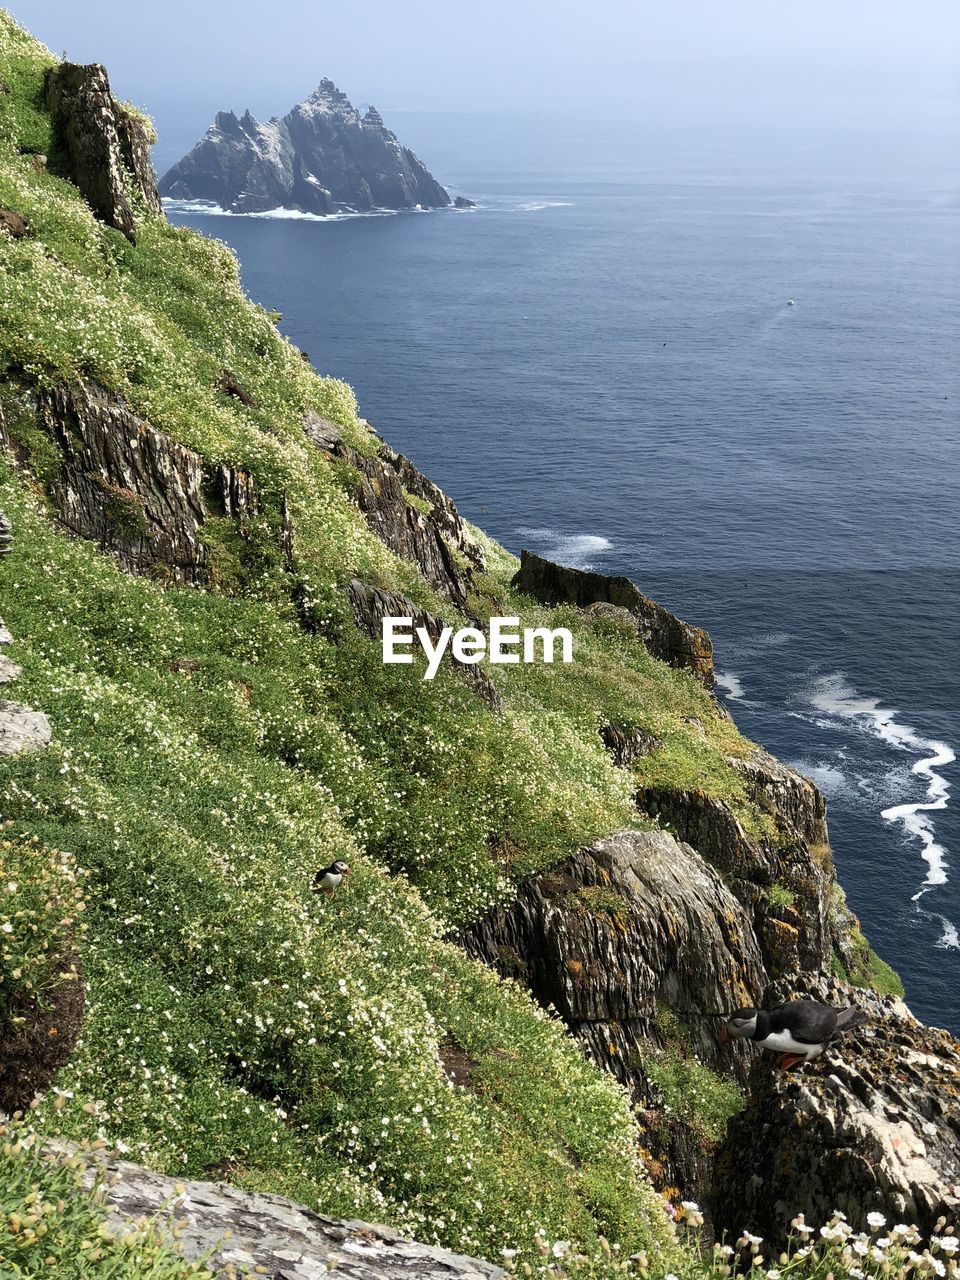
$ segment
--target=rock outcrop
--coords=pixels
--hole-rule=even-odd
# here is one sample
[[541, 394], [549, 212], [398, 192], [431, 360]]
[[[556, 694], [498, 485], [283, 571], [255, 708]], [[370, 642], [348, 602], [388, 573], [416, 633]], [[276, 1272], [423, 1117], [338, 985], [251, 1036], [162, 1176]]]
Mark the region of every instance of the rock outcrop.
[[627, 727], [610, 723], [606, 723], [600, 726], [600, 737], [614, 764], [620, 768], [628, 768], [638, 760], [663, 748], [664, 743], [653, 734], [635, 727]]
[[236, 212], [259, 212], [282, 207], [322, 215], [347, 210], [442, 208], [450, 204], [450, 196], [412, 151], [402, 146], [373, 106], [362, 116], [330, 80], [324, 79], [313, 93], [282, 117], [263, 124], [248, 111], [238, 118], [233, 112], [219, 112], [210, 128], [193, 149], [164, 175], [159, 186], [163, 197], [209, 201]]
[[[52, 740], [52, 731], [48, 718], [42, 713], [4, 699], [0, 699], [0, 756], [10, 756], [45, 748]], [[2, 671], [8, 674], [11, 670], [11, 666], [5, 658]]]
[[136, 215], [127, 193], [127, 182], [139, 193], [150, 212], [160, 213], [162, 209], [152, 166], [146, 124], [113, 100], [105, 67], [98, 64], [85, 65], [63, 62], [48, 70], [46, 82], [46, 100], [67, 166], [66, 175], [79, 189], [97, 217], [124, 234], [133, 243], [136, 238]]
[[759, 749], [747, 759], [731, 758], [729, 763], [741, 773], [749, 797], [774, 820], [775, 834], [757, 835], [749, 833], [727, 803], [705, 792], [643, 787], [636, 794], [641, 809], [676, 833], [721, 872], [737, 899], [748, 909], [769, 972], [773, 978], [802, 969], [817, 972], [829, 970], [833, 943], [831, 915], [835, 878], [829, 848], [823, 796], [811, 782]]
[[[382, 639], [383, 621], [385, 617], [411, 617], [413, 628], [424, 628], [435, 643], [445, 625], [442, 620], [424, 610], [402, 595], [354, 579], [349, 583], [347, 592], [356, 624], [365, 633], [379, 643]], [[473, 687], [476, 693], [496, 711], [501, 707], [501, 701], [498, 690], [482, 667], [477, 664], [469, 664], [458, 661], [448, 650], [444, 657]]]
[[45, 476], [47, 492], [63, 525], [73, 533], [96, 542], [129, 573], [157, 575], [169, 582], [206, 583], [211, 575], [210, 553], [200, 533], [208, 517], [254, 515], [259, 507], [254, 482], [246, 472], [226, 466], [205, 467], [200, 455], [177, 443], [134, 414], [121, 400], [91, 382], [45, 390], [23, 400], [35, 415], [35, 424], [56, 446], [59, 464], [55, 474]]
[[381, 461], [395, 471], [403, 492], [429, 508], [429, 518], [450, 547], [462, 555], [473, 569], [483, 573], [486, 569], [486, 558], [482, 548], [458, 510], [452, 499], [417, 468], [408, 458], [383, 443], [378, 454]]
[[748, 916], [715, 871], [693, 850], [665, 832], [620, 832], [573, 856], [554, 870], [522, 881], [512, 902], [493, 910], [457, 937], [468, 953], [525, 985], [541, 1005], [555, 1009], [596, 1063], [617, 1077], [652, 1123], [649, 1142], [663, 1171], [662, 1183], [681, 1188], [685, 1196], [701, 1197], [709, 1176], [709, 1149], [692, 1127], [675, 1118], [662, 1125], [664, 1098], [647, 1065], [664, 1046], [667, 1021], [680, 1028], [687, 1052], [715, 1070], [730, 1070], [743, 1082], [754, 1050], [744, 1045], [720, 1046], [716, 1032], [733, 1006], [756, 1003], [768, 982]]
[[224, 1184], [177, 1180], [103, 1154], [87, 1166], [86, 1181], [91, 1186], [96, 1178], [103, 1182], [111, 1227], [119, 1229], [132, 1220], [147, 1218], [178, 1224], [179, 1245], [187, 1259], [210, 1258], [207, 1264], [219, 1280], [242, 1275], [261, 1275], [272, 1280], [317, 1280], [328, 1273], [354, 1280], [498, 1280], [506, 1274], [496, 1265], [405, 1239], [387, 1228], [358, 1221], [333, 1219], [279, 1196], [242, 1191]]
[[555, 1008], [596, 1060], [606, 1066], [643, 1101], [648, 1087], [636, 1066], [647, 1045], [659, 1042], [658, 1005], [664, 1005], [686, 1024], [692, 1049], [710, 1066], [733, 1064], [744, 1077], [748, 1058], [741, 1046], [728, 1049], [717, 1044], [718, 1019], [733, 1007], [758, 1000], [768, 982], [747, 915], [716, 873], [694, 850], [663, 831], [625, 831], [601, 840], [549, 871], [522, 882], [513, 901], [494, 909], [459, 937], [468, 953], [524, 983], [542, 1005]]
[[483, 554], [452, 501], [404, 457], [383, 444], [374, 456], [363, 455], [346, 444], [336, 425], [311, 413], [303, 425], [308, 438], [319, 448], [349, 463], [356, 473], [355, 499], [370, 528], [396, 555], [416, 565], [430, 586], [461, 609], [466, 605], [469, 565], [483, 569]]
[[520, 568], [513, 580], [513, 586], [547, 605], [568, 604], [583, 608], [600, 603], [616, 606], [626, 610], [635, 621], [640, 639], [653, 656], [675, 667], [688, 670], [709, 688], [713, 688], [714, 678], [711, 640], [706, 632], [682, 621], [662, 606], [641, 593], [633, 582], [622, 576], [610, 576], [560, 565], [523, 549]]
[[21, 239], [29, 234], [29, 224], [26, 218], [18, 212], [5, 208], [0, 208], [0, 233], [11, 239]]
[[842, 1040], [814, 1063], [786, 1074], [773, 1071], [762, 1057], [753, 1070], [748, 1108], [730, 1122], [727, 1139], [717, 1158], [712, 1208], [715, 1228], [737, 1234], [746, 1226], [775, 1245], [788, 1233], [790, 1220], [800, 1211], [810, 1223], [824, 1222], [838, 1208], [856, 1229], [862, 1229], [871, 1210], [884, 1214], [888, 1223], [916, 1224], [924, 1234], [931, 1232], [941, 1213], [955, 1223], [960, 1215], [960, 1044], [946, 1032], [921, 1025], [902, 1002], [824, 979], [801, 978], [778, 984], [767, 996], [771, 1004], [801, 993], [842, 1007], [854, 1004], [868, 1012], [869, 1025]]

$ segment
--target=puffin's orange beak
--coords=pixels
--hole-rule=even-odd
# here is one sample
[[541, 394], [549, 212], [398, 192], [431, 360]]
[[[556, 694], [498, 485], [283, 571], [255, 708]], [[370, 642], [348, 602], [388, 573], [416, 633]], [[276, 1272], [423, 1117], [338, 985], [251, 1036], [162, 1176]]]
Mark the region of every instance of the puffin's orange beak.
[[719, 1035], [719, 1041], [722, 1045], [727, 1042], [729, 1037], [728, 1027], [724, 1025], [720, 1028]]
[[344, 875], [348, 875], [351, 874], [351, 868], [347, 864], [344, 869]]

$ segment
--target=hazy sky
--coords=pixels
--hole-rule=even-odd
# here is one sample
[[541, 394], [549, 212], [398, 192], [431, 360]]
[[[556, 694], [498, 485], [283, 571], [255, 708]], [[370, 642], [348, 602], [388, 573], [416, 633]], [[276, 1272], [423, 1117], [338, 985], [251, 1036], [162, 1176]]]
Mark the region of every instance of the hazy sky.
[[194, 140], [219, 108], [251, 109], [262, 118], [281, 113], [328, 75], [357, 102], [373, 102], [384, 111], [583, 110], [598, 118], [659, 119], [684, 126], [803, 124], [914, 131], [955, 129], [960, 113], [960, 7], [956, 0], [595, 0], [478, 0], [273, 0], [167, 0], [154, 4], [92, 0], [4, 0], [17, 18], [53, 48], [75, 60], [106, 62], [116, 92], [148, 108], [172, 146]]

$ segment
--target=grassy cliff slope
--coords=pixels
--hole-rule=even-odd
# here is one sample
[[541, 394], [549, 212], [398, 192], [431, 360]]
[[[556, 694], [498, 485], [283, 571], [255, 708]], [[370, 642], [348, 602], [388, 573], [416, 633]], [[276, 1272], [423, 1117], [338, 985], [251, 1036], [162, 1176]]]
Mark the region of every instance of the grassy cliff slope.
[[[646, 780], [724, 797], [750, 829], [765, 829], [727, 758], [749, 749], [695, 680], [654, 660], [628, 629], [569, 610], [550, 611], [551, 624], [574, 629], [577, 661], [569, 667], [497, 667], [490, 672], [504, 703], [497, 715], [452, 673], [424, 684], [417, 669], [382, 666], [378, 647], [354, 628], [342, 588], [353, 576], [400, 592], [447, 619], [453, 607], [369, 531], [340, 468], [303, 436], [303, 414], [312, 409], [337, 423], [361, 455], [377, 447], [347, 385], [315, 374], [262, 309], [245, 298], [228, 248], [138, 208], [137, 244], [95, 219], [77, 189], [61, 177], [42, 85], [53, 56], [0, 11], [0, 204], [27, 219], [29, 234], [0, 240], [0, 410], [11, 449], [0, 461], [0, 505], [15, 526], [15, 551], [0, 568], [0, 615], [15, 637], [16, 698], [46, 712], [56, 729], [52, 748], [2, 764], [0, 794], [4, 821], [0, 1028], [51, 976], [44, 968], [77, 951], [87, 992], [82, 1037], [55, 1085], [73, 1099], [61, 1122], [69, 1136], [104, 1139], [161, 1170], [286, 1193], [332, 1214], [372, 1218], [467, 1252], [495, 1257], [503, 1246], [528, 1248], [537, 1229], [592, 1249], [603, 1234], [634, 1250], [666, 1238], [666, 1217], [638, 1159], [638, 1136], [626, 1097], [518, 987], [501, 981], [442, 939], [452, 925], [473, 919], [522, 875], [551, 865], [599, 835], [638, 823], [632, 773], [612, 767], [597, 733], [604, 718], [644, 728], [664, 742]], [[38, 390], [94, 382], [209, 463], [245, 468], [258, 482], [263, 510], [242, 527], [206, 527], [215, 585], [207, 591], [125, 574], [93, 544], [66, 536], [52, 517], [47, 487], [58, 460], [30, 412]], [[490, 545], [488, 574], [474, 580], [474, 611], [516, 614], [533, 626], [547, 615], [508, 586], [516, 562]], [[337, 856], [356, 869], [348, 888], [329, 901], [311, 893], [312, 871]], [[282, 509], [296, 529], [296, 584], [275, 548]], [[221, 388], [226, 366], [248, 393], [249, 405]], [[38, 1119], [52, 1121], [57, 1093], [47, 1094]]]

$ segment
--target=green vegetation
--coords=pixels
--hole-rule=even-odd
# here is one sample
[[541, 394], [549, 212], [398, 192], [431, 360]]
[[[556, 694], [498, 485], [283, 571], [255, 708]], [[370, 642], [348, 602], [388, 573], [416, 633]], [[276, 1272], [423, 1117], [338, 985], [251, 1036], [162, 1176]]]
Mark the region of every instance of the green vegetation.
[[608, 915], [617, 920], [625, 917], [629, 910], [629, 903], [617, 890], [601, 885], [595, 886], [584, 886], [564, 898], [564, 906], [575, 911], [591, 915]]
[[[331, 1214], [387, 1221], [419, 1238], [494, 1258], [507, 1246], [540, 1267], [539, 1240], [570, 1240], [598, 1276], [611, 1268], [608, 1238], [628, 1253], [673, 1251], [672, 1228], [639, 1160], [641, 1136], [623, 1090], [588, 1062], [556, 1021], [442, 938], [510, 892], [513, 882], [615, 829], [643, 824], [631, 799], [638, 779], [611, 766], [597, 733], [604, 720], [641, 726], [665, 744], [637, 767], [642, 782], [707, 791], [726, 800], [751, 832], [769, 832], [771, 817], [751, 804], [729, 759], [749, 748], [695, 680], [652, 659], [633, 633], [609, 620], [538, 608], [509, 586], [516, 561], [477, 530], [490, 567], [473, 581], [472, 609], [573, 630], [576, 663], [493, 668], [504, 709], [495, 715], [454, 672], [425, 684], [380, 661], [379, 649], [354, 628], [341, 587], [353, 576], [402, 592], [444, 618], [458, 615], [372, 534], [351, 500], [344, 472], [305, 439], [301, 419], [310, 408], [339, 424], [351, 445], [368, 454], [377, 446], [347, 385], [316, 374], [275, 328], [275, 316], [244, 299], [234, 258], [224, 245], [141, 212], [136, 246], [94, 219], [77, 191], [37, 158], [56, 155], [41, 90], [52, 55], [0, 13], [0, 204], [26, 216], [30, 235], [0, 242], [0, 413], [24, 465], [0, 458], [0, 502], [17, 534], [0, 574], [0, 614], [16, 638], [17, 699], [46, 711], [57, 730], [51, 749], [2, 764], [0, 805], [8, 824], [0, 858], [0, 1021], [63, 980], [60, 961], [73, 940], [81, 943], [87, 1001], [80, 1042], [55, 1084], [76, 1102], [60, 1116], [54, 1091], [30, 1118], [38, 1133], [56, 1122], [72, 1140], [104, 1141], [165, 1172], [201, 1177], [226, 1168], [237, 1185], [287, 1194]], [[256, 478], [264, 514], [241, 521], [209, 520], [202, 530], [215, 567], [210, 592], [126, 576], [91, 544], [65, 537], [51, 518], [48, 496], [59, 458], [28, 412], [36, 388], [93, 380], [206, 461], [245, 468]], [[76, 1168], [40, 1162], [30, 1128], [6, 1146], [0, 1205], [21, 1218], [40, 1202], [67, 1258], [80, 1238], [99, 1240], [74, 1275], [172, 1278], [193, 1273], [146, 1228], [127, 1266], [96, 1225], [97, 1201], [64, 1192]], [[647, 1064], [677, 1112], [713, 1136], [739, 1099], [679, 1045]], [[332, 899], [311, 893], [312, 871], [339, 856], [355, 871]], [[297, 575], [285, 572], [276, 546], [282, 499], [295, 526]], [[131, 494], [107, 494], [118, 530], [135, 537], [143, 516]], [[443, 1054], [453, 1042], [471, 1066], [453, 1081]], [[250, 404], [221, 389], [229, 368]]]
[[6, 1277], [43, 1276], [81, 1280], [212, 1280], [212, 1274], [201, 1261], [186, 1262], [166, 1228], [152, 1221], [129, 1222], [111, 1229], [102, 1200], [103, 1182], [97, 1175], [94, 1152], [81, 1150], [60, 1156], [41, 1154], [39, 1135], [32, 1126], [17, 1122], [0, 1125], [4, 1177], [0, 1180], [0, 1253]]
[[426, 515], [430, 515], [433, 510], [432, 504], [427, 500], [405, 490], [402, 490], [404, 500], [411, 507]]
[[[552, 1243], [540, 1236], [534, 1241], [542, 1261], [537, 1273], [558, 1280], [722, 1280], [736, 1275], [768, 1280], [916, 1280], [934, 1276], [952, 1280], [960, 1279], [960, 1240], [942, 1216], [935, 1232], [926, 1243], [914, 1226], [900, 1222], [889, 1227], [882, 1213], [867, 1214], [868, 1231], [855, 1231], [838, 1211], [822, 1226], [808, 1224], [801, 1213], [792, 1220], [786, 1246], [781, 1250], [770, 1249], [765, 1240], [746, 1231], [734, 1241], [705, 1246], [702, 1242], [704, 1217], [696, 1203], [684, 1202], [677, 1218], [681, 1247], [665, 1276], [663, 1259], [644, 1250], [630, 1257], [607, 1243], [599, 1258], [581, 1255], [566, 1241]], [[514, 1260], [507, 1264], [513, 1275], [529, 1275], [528, 1264]]]
[[793, 906], [795, 901], [795, 894], [787, 887], [779, 883], [774, 883], [763, 892], [767, 904], [772, 907], [783, 908]]
[[77, 918], [84, 906], [77, 868], [70, 854], [52, 853], [40, 846], [36, 839], [0, 840], [0, 1030], [12, 1020], [21, 1019], [24, 1002], [41, 1001], [61, 982], [75, 980], [75, 969], [68, 957], [85, 930]]
[[905, 993], [903, 983], [896, 971], [875, 952], [862, 932], [858, 919], [849, 909], [843, 889], [839, 884], [834, 884], [832, 910], [833, 922], [838, 931], [846, 938], [847, 946], [846, 956], [841, 956], [835, 948], [833, 955], [833, 971], [835, 976], [858, 987], [874, 990], [881, 995], [890, 995], [902, 998]]
[[[86, 874], [86, 1008], [82, 1041], [57, 1082], [92, 1110], [74, 1113], [75, 1136], [103, 1136], [163, 1170], [198, 1175], [226, 1160], [240, 1184], [285, 1192], [336, 1213], [390, 1219], [418, 1236], [489, 1254], [538, 1225], [588, 1241], [600, 1230], [629, 1241], [657, 1233], [659, 1208], [636, 1163], [634, 1131], [625, 1098], [529, 1000], [437, 938], [441, 927], [407, 877], [387, 874], [392, 837], [439, 903], [477, 898], [483, 884], [456, 837], [472, 839], [474, 815], [459, 816], [459, 791], [483, 804], [484, 788], [455, 750], [455, 726], [477, 754], [509, 755], [510, 745], [484, 739], [497, 723], [459, 680], [449, 679], [426, 705], [351, 631], [338, 644], [302, 632], [278, 604], [187, 590], [164, 591], [150, 580], [125, 577], [91, 546], [56, 533], [40, 502], [8, 475], [0, 499], [17, 528], [17, 548], [5, 567], [3, 615], [18, 637], [18, 696], [49, 711], [58, 741], [43, 754], [17, 757], [5, 769], [3, 808], [15, 828], [73, 853]], [[310, 892], [312, 870], [338, 855], [356, 867], [348, 888], [329, 901]], [[444, 751], [442, 771], [421, 760], [422, 777], [403, 773], [401, 739], [412, 727], [420, 740]], [[469, 1088], [450, 1086], [440, 1049], [449, 1035], [478, 1063]], [[415, 863], [410, 845], [430, 823], [446, 864]], [[511, 769], [494, 801], [503, 815], [526, 810]]]
[[693, 1050], [683, 1023], [664, 1005], [659, 1005], [657, 1011], [657, 1028], [663, 1041], [663, 1048], [645, 1054], [642, 1066], [645, 1073], [660, 1089], [664, 1097], [667, 1115], [675, 1116], [691, 1127], [707, 1144], [715, 1144], [723, 1137], [728, 1120], [742, 1109], [744, 1102], [743, 1092], [732, 1078], [712, 1071], [700, 1061]]

